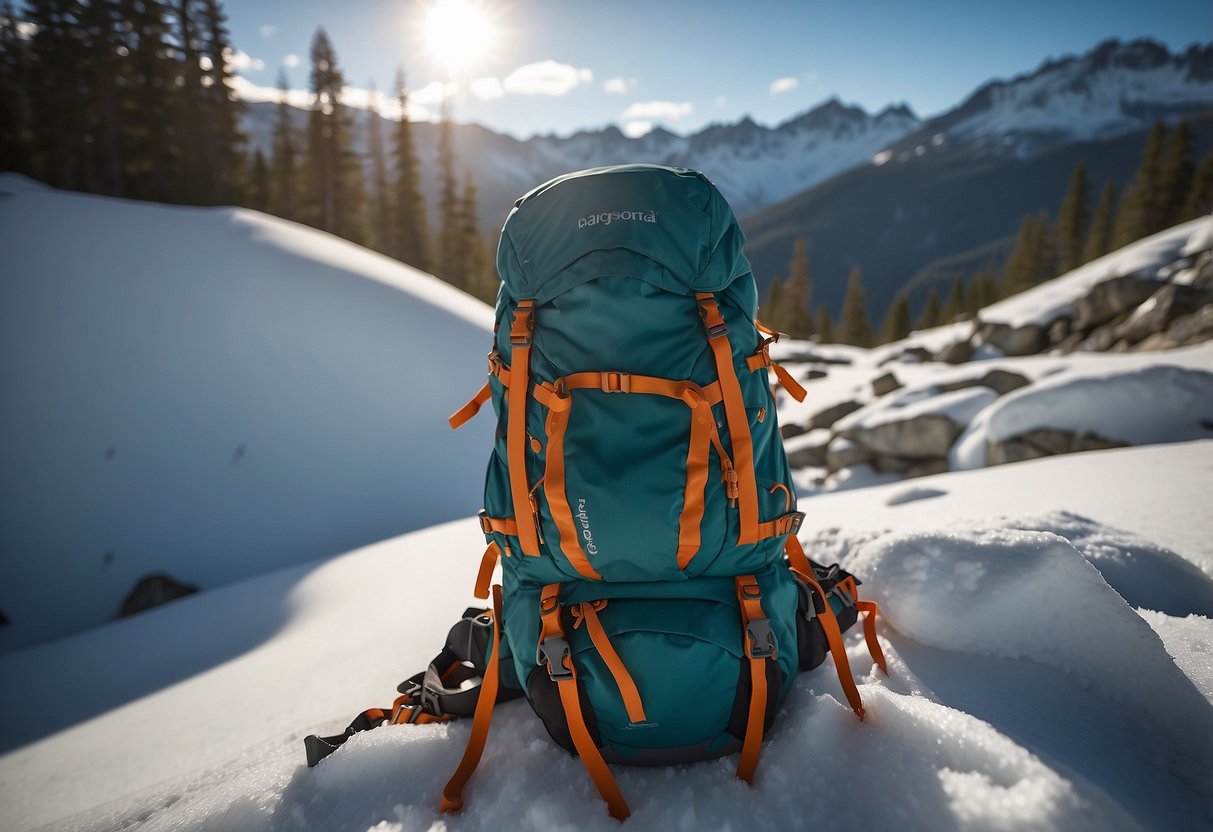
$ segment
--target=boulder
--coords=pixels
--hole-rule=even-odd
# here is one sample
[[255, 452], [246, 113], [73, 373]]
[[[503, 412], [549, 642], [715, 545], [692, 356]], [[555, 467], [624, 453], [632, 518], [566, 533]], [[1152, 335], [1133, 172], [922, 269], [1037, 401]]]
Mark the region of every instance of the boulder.
[[1049, 345], [1056, 346], [1064, 342], [1071, 332], [1071, 318], [1066, 315], [1053, 321], [1048, 327], [1047, 334]]
[[828, 377], [828, 372], [814, 368], [808, 370], [804, 375], [804, 380], [813, 380]]
[[1205, 306], [1193, 313], [1175, 321], [1166, 332], [1152, 335], [1134, 345], [1131, 350], [1138, 352], [1172, 349], [1180, 346], [1191, 345], [1213, 339], [1213, 304]]
[[1107, 439], [1091, 433], [1076, 433], [1047, 428], [1041, 428], [1013, 437], [1001, 442], [990, 442], [987, 446], [987, 465], [995, 465], [1075, 452], [1127, 447], [1128, 443]]
[[1134, 344], [1154, 334], [1166, 331], [1175, 320], [1191, 314], [1213, 301], [1213, 291], [1185, 285], [1167, 284], [1158, 290], [1132, 312], [1130, 316], [1116, 328], [1116, 336]]
[[845, 416], [863, 407], [862, 403], [852, 400], [838, 403], [816, 413], [807, 424], [808, 429], [828, 428]]
[[790, 467], [794, 468], [811, 467], [826, 467], [827, 448], [833, 438], [831, 432], [825, 429], [819, 429], [798, 436], [784, 444]]
[[131, 591], [123, 601], [117, 617], [124, 618], [160, 605], [197, 592], [199, 587], [178, 581], [165, 573], [154, 573], [139, 580]]
[[793, 423], [788, 423], [780, 425], [780, 432], [782, 439], [787, 440], [800, 435], [807, 433], [808, 429], [801, 425]]
[[899, 389], [903, 386], [892, 372], [888, 372], [870, 381], [874, 396], [880, 397]]
[[872, 461], [874, 456], [870, 451], [847, 439], [840, 437], [836, 437], [828, 444], [826, 456], [826, 467], [830, 473], [861, 463], [866, 463]]
[[1096, 284], [1074, 302], [1074, 317], [1072, 329], [1083, 331], [1090, 330], [1115, 318], [1135, 308], [1152, 295], [1159, 287], [1158, 282], [1139, 279], [1136, 275], [1124, 275]]
[[1083, 342], [1079, 345], [1078, 349], [1084, 351], [1107, 351], [1117, 342], [1117, 328], [1115, 324], [1109, 323], [1099, 327], [1089, 334]]
[[1028, 385], [1030, 381], [1023, 375], [1010, 371], [999, 369], [993, 369], [980, 378], [970, 378], [938, 385], [939, 392], [943, 393], [980, 386], [986, 387], [995, 391], [999, 396]]
[[960, 364], [968, 362], [973, 357], [973, 347], [970, 341], [966, 340], [952, 343], [941, 349], [937, 355], [937, 360], [950, 364]]
[[935, 457], [916, 461], [906, 469], [905, 474], [906, 478], [913, 478], [949, 472], [949, 463], [947, 457]]
[[903, 361], [910, 361], [920, 363], [929, 362], [934, 360], [933, 354], [928, 350], [922, 347], [914, 346], [905, 350], [897, 356], [897, 359]]
[[963, 428], [947, 416], [937, 413], [926, 413], [912, 418], [866, 427], [856, 427], [840, 433], [843, 438], [848, 439], [867, 449], [873, 455], [886, 455], [914, 459], [947, 456], [952, 444]]
[[1047, 348], [1049, 341], [1045, 329], [1035, 324], [1030, 324], [1020, 327], [1012, 327], [1006, 324], [996, 323], [983, 323], [979, 330], [979, 335], [984, 342], [998, 348], [1005, 356], [1016, 356], [1036, 354]]

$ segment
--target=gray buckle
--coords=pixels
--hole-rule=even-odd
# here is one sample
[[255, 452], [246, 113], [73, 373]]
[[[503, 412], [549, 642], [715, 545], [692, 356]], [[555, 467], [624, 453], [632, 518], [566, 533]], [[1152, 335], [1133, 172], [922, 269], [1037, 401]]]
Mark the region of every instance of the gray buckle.
[[571, 659], [567, 667], [564, 660], [572, 655], [567, 640], [559, 636], [555, 636], [546, 639], [538, 644], [536, 662], [540, 666], [546, 665], [550, 678], [554, 681], [573, 678], [573, 673], [571, 667]]
[[757, 659], [772, 658], [776, 657], [777, 647], [776, 639], [767, 618], [750, 620], [747, 624], [745, 651], [748, 657]]

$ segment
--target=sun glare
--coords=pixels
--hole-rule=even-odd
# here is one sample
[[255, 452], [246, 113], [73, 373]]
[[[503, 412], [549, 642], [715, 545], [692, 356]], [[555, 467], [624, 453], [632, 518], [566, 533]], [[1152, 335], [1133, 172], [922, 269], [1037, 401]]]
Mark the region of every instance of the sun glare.
[[468, 0], [437, 0], [426, 16], [424, 27], [425, 40], [434, 59], [448, 71], [457, 72], [469, 69], [484, 60], [492, 47], [494, 39], [494, 28], [489, 16], [483, 7]]

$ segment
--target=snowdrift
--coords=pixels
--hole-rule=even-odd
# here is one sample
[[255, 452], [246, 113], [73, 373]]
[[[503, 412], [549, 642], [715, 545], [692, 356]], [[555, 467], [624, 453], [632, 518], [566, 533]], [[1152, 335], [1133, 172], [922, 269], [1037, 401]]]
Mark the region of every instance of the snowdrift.
[[324, 556], [475, 511], [490, 440], [488, 419], [454, 436], [444, 421], [480, 384], [492, 321], [488, 307], [427, 275], [323, 233], [247, 210], [172, 207], [57, 192], [8, 174], [0, 178], [0, 374], [6, 401], [0, 412], [0, 500], [6, 508], [0, 536], [0, 608], [12, 624], [0, 629], [0, 649], [10, 650], [109, 621], [140, 577], [164, 569], [176, 579], [205, 588]]

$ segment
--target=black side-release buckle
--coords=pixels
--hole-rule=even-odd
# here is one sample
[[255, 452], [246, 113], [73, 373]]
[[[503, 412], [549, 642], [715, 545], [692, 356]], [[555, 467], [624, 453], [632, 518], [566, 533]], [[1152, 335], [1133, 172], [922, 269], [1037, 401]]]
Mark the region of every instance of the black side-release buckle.
[[776, 638], [770, 627], [768, 619], [762, 618], [749, 621], [746, 626], [747, 650], [748, 657], [758, 659], [775, 658], [777, 653], [777, 645]]
[[[540, 666], [546, 665], [550, 678], [554, 681], [573, 678], [573, 672], [571, 668], [571, 652], [567, 640], [559, 636], [551, 636], [538, 644], [536, 662]], [[565, 659], [570, 659], [569, 664], [565, 663]]]

